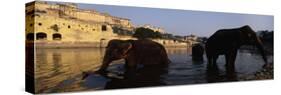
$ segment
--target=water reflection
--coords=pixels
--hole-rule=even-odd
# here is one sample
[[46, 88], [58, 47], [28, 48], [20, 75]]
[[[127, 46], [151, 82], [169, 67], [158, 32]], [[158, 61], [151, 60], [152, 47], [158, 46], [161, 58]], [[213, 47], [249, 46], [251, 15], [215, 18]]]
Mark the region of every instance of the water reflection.
[[[95, 74], [92, 74], [83, 80], [82, 79], [82, 72], [95, 71], [100, 67], [103, 56], [105, 50], [100, 48], [79, 48], [77, 49], [36, 49], [35, 68], [35, 87], [36, 92], [44, 93], [53, 92], [77, 91], [86, 90], [111, 89], [120, 88], [137, 87], [150, 86], [169, 85], [188, 84], [201, 83], [214, 82], [231, 81], [235, 81], [239, 80], [239, 77], [247, 76], [253, 73], [262, 68], [263, 62], [260, 56], [246, 52], [239, 52], [237, 56], [236, 63], [236, 72], [231, 73], [227, 74], [224, 65], [225, 61], [223, 56], [219, 57], [217, 62], [218, 64], [218, 70], [211, 70], [206, 68], [207, 62], [204, 55], [204, 61], [198, 62], [192, 61], [191, 54], [191, 49], [181, 48], [171, 48], [167, 49], [168, 54], [169, 58], [172, 62], [169, 67], [166, 71], [153, 72], [148, 72], [152, 68], [147, 68], [143, 70], [140, 69], [140, 73], [135, 80], [126, 80], [122, 79], [122, 74], [124, 71], [123, 65], [124, 61], [122, 60], [116, 61], [107, 69], [112, 72], [106, 77]], [[271, 62], [273, 57], [270, 57]]]
[[[68, 81], [71, 80], [75, 80], [77, 76], [80, 76], [83, 71], [94, 70], [95, 70], [100, 66], [103, 53], [104, 49], [90, 49], [84, 48], [86, 49], [36, 49], [36, 62], [35, 67], [36, 91], [39, 92], [52, 92], [52, 90], [63, 91], [70, 89], [75, 90], [79, 90], [84, 89], [78, 84], [74, 84], [75, 81]], [[57, 85], [62, 85], [60, 86]]]

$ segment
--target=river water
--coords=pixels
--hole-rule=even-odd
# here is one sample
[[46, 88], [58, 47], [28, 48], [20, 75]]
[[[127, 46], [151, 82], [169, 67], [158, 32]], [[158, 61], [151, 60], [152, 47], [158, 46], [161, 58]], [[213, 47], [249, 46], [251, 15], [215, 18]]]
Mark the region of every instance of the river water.
[[[122, 85], [127, 85], [128, 82], [118, 79], [114, 79], [94, 74], [89, 75], [89, 76], [82, 80], [82, 72], [95, 71], [100, 67], [103, 56], [105, 50], [100, 48], [78, 48], [76, 49], [36, 49], [35, 54], [36, 54], [35, 61], [35, 88], [36, 92], [40, 93], [63, 92], [74, 91], [91, 90], [95, 90], [115, 88], [123, 88]], [[237, 56], [236, 63], [236, 68], [235, 79], [227, 79], [224, 66], [225, 62], [224, 56], [220, 56], [217, 62], [219, 68], [219, 72], [214, 75], [207, 73], [206, 64], [207, 66], [207, 61], [204, 55], [204, 62], [193, 62], [191, 59], [191, 49], [181, 48], [169, 48], [165, 50], [167, 50], [169, 58], [173, 62], [169, 65], [167, 73], [160, 75], [158, 79], [152, 83], [150, 82], [143, 82], [139, 84], [146, 84], [145, 86], [170, 85], [194, 84], [203, 83], [218, 82], [233, 81], [241, 81], [238, 79], [252, 75], [257, 71], [261, 69], [264, 63], [260, 55], [259, 55], [245, 51], [240, 51]], [[125, 62], [121, 60], [116, 62], [107, 69], [110, 71], [120, 73], [124, 72], [123, 64]], [[272, 62], [272, 56], [269, 56], [269, 61]], [[117, 78], [120, 76], [112, 74], [111, 76], [116, 76]]]

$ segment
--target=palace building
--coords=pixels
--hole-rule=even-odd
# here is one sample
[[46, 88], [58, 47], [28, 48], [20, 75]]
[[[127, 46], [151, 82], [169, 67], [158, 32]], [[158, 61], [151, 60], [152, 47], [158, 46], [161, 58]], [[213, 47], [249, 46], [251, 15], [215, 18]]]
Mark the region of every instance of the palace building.
[[[162, 28], [147, 24], [145, 25], [134, 27], [130, 20], [130, 19], [113, 16], [107, 13], [103, 13], [92, 9], [82, 9], [78, 7], [78, 5], [71, 3], [62, 3], [42, 1], [34, 1], [26, 4], [26, 40], [27, 46], [32, 45], [35, 43], [36, 47], [97, 47], [105, 47], [108, 41], [112, 39], [122, 39], [120, 40], [137, 39], [131, 36], [122, 35], [118, 35], [118, 32], [123, 31], [130, 32], [134, 32], [135, 28], [142, 27], [148, 28], [161, 33], [162, 34], [166, 33], [163, 28]], [[180, 43], [173, 40], [161, 39], [152, 39], [155, 41], [166, 46], [171, 47], [186, 46], [186, 43]]]
[[133, 31], [133, 26], [129, 19], [112, 16], [106, 13], [102, 13], [95, 10], [91, 10], [79, 9], [77, 5], [72, 3], [57, 3], [41, 1], [36, 1], [26, 4], [26, 41], [33, 41], [36, 43], [45, 43], [49, 44], [56, 43], [100, 43], [103, 41], [107, 41], [115, 38], [119, 38], [117, 34], [113, 33], [113, 27], [123, 29], [121, 30]]

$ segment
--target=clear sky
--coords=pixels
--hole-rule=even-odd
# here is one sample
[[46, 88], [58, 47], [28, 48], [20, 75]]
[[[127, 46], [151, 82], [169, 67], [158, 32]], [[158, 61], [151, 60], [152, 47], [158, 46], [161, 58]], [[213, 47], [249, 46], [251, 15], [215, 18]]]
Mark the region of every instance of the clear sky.
[[83, 4], [78, 4], [78, 7], [84, 9], [93, 9], [102, 12], [109, 13], [110, 15], [130, 19], [132, 23], [136, 26], [137, 25], [150, 24], [154, 26], [158, 26], [164, 28], [166, 32], [176, 35], [181, 35], [183, 36], [192, 34], [200, 36], [204, 36], [208, 37], [216, 31], [216, 30], [226, 28], [233, 28], [240, 27], [244, 25], [249, 25], [255, 30], [273, 30], [274, 26], [273, 25], [273, 16], [265, 15], [240, 14], [228, 13], [208, 12], [198, 11], [182, 10], [164, 9], [150, 8], [134, 7], [112, 6], [105, 5]]

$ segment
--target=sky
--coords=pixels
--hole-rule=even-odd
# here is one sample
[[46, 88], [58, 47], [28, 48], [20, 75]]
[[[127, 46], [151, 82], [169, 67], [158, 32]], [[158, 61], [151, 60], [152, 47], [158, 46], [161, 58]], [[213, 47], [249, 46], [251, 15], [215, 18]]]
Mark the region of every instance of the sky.
[[82, 9], [91, 9], [99, 11], [99, 12], [108, 13], [113, 16], [115, 16], [130, 19], [134, 26], [149, 24], [155, 26], [164, 28], [165, 32], [175, 35], [179, 35], [184, 36], [194, 34], [192, 35], [203, 36], [208, 37], [218, 30], [220, 29], [235, 28], [240, 27], [245, 25], [249, 25], [251, 27], [256, 31], [263, 30], [270, 30], [270, 31], [274, 29], [273, 22], [274, 17], [269, 15], [260, 15], [246, 14], [211, 12], [195, 11], [185, 10], [163, 9], [153, 8], [133, 7], [104, 5], [88, 4], [78, 4], [78, 7]]

